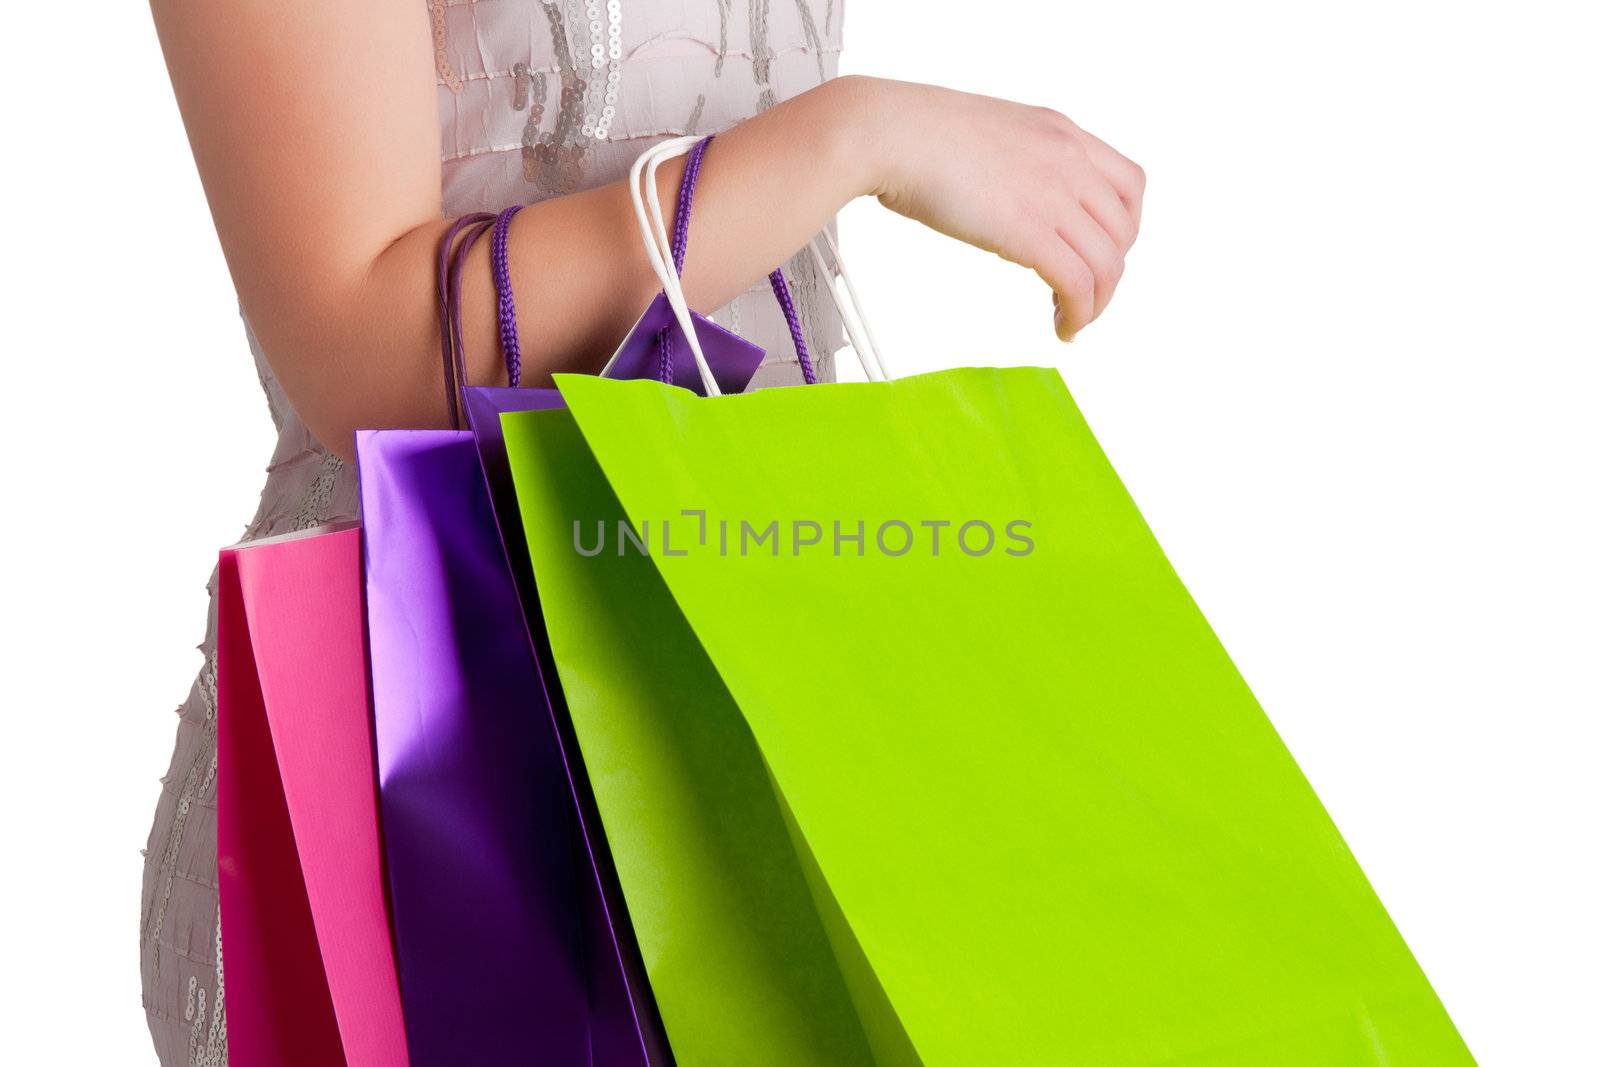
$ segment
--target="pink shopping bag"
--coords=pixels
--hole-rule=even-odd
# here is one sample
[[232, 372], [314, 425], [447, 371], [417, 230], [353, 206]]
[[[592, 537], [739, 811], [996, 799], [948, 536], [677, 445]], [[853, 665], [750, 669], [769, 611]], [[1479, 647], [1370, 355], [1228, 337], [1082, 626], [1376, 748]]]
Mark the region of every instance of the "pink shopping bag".
[[237, 1067], [391, 1067], [408, 1062], [385, 895], [375, 790], [360, 572], [360, 530], [351, 524], [238, 546], [221, 553], [219, 602], [218, 869], [230, 1063]]

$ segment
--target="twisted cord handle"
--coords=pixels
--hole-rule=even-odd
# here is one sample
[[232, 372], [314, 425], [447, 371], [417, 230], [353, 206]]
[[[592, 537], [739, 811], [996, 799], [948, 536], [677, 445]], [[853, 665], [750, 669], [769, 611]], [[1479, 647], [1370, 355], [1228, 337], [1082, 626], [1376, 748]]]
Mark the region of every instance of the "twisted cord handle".
[[508, 238], [511, 219], [522, 209], [522, 205], [512, 205], [501, 211], [495, 220], [491, 246], [491, 263], [497, 297], [498, 329], [510, 387], [519, 387], [522, 361], [516, 318], [516, 312], [508, 264]]
[[[715, 137], [714, 133], [705, 137], [695, 144], [688, 154], [680, 186], [671, 245], [671, 254], [675, 272], [681, 276], [685, 260], [689, 224], [693, 203], [693, 198], [705, 152]], [[769, 282], [785, 318], [806, 384], [816, 384], [817, 379], [799, 317], [786, 280], [780, 267], [769, 275]], [[658, 333], [659, 366], [658, 375], [661, 382], [670, 383], [673, 379], [672, 370], [674, 363], [673, 343], [670, 325]]]
[[803, 334], [801, 323], [786, 280], [780, 268], [772, 272], [769, 279], [772, 290], [785, 316], [806, 384], [813, 385], [817, 383], [817, 378]]
[[671, 251], [675, 270], [681, 276], [685, 260], [690, 216], [692, 211], [693, 199], [705, 153], [715, 135], [710, 135], [697, 142], [688, 154], [680, 186]]
[[[685, 263], [689, 220], [692, 210], [693, 197], [704, 155], [713, 137], [708, 136], [695, 144], [688, 154], [680, 184], [671, 249], [671, 254], [675, 271], [680, 277]], [[662, 328], [657, 335], [658, 359], [658, 379], [664, 383], [672, 383], [675, 357], [671, 325]]]

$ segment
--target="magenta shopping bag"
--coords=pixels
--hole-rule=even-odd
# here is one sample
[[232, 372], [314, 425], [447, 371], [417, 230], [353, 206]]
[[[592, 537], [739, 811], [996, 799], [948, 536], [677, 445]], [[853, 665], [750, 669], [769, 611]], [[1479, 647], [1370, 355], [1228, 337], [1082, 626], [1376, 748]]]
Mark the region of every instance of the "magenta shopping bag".
[[375, 793], [361, 597], [359, 530], [348, 527], [254, 542], [222, 551], [219, 570], [218, 689], [218, 871], [230, 1062], [239, 1067], [402, 1067], [407, 1056], [384, 891]]

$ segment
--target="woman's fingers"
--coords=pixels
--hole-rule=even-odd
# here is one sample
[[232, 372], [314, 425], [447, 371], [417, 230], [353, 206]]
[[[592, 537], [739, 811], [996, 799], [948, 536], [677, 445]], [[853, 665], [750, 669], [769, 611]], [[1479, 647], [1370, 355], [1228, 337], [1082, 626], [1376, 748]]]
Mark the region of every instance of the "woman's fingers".
[[1094, 135], [1080, 127], [1075, 131], [1088, 153], [1090, 160], [1112, 185], [1133, 223], [1136, 235], [1142, 212], [1142, 204], [1145, 188], [1145, 174], [1143, 169]]
[[1123, 273], [1125, 260], [1122, 248], [1083, 207], [1074, 206], [1056, 225], [1056, 236], [1075, 251], [1077, 256], [1089, 269], [1093, 284], [1091, 308], [1088, 320], [1078, 324], [1078, 328], [1099, 315], [1109, 302]]
[[1094, 270], [1073, 245], [1056, 232], [1047, 231], [1040, 237], [1038, 250], [1033, 257], [1033, 267], [1055, 294], [1055, 331], [1060, 340], [1068, 341], [1095, 317], [1096, 311], [1096, 280]]
[[1055, 211], [1054, 233], [1041, 239], [1038, 270], [1055, 293], [1055, 323], [1058, 336], [1067, 341], [1102, 312], [1109, 303], [1122, 276], [1126, 254], [1138, 234], [1138, 213], [1142, 203], [1143, 175], [1139, 168], [1090, 134], [1075, 128], [1074, 133], [1084, 155], [1082, 164], [1068, 167], [1064, 177], [1069, 206]]
[[1132, 245], [1138, 235], [1138, 223], [1114, 187], [1107, 181], [1101, 181], [1078, 193], [1080, 205], [1115, 243], [1124, 255]]

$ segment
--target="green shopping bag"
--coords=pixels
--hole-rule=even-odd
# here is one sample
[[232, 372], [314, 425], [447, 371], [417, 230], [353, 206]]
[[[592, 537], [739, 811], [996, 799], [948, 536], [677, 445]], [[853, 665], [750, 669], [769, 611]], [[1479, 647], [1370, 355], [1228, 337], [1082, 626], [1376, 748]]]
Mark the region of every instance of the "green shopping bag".
[[704, 398], [654, 383], [557, 376], [569, 410], [505, 415], [506, 441], [553, 652], [654, 991], [678, 1062], [1168, 1065], [1451, 1065], [1473, 1060], [1328, 816], [1170, 566], [1054, 370], [962, 369], [906, 379]]
[[[823, 945], [876, 1058], [943, 1064], [1470, 1064], [1471, 1057], [1331, 822], [1156, 544], [1053, 370], [948, 371], [894, 382], [779, 390], [709, 400], [650, 383], [559, 378], [570, 411], [506, 416], [506, 436], [554, 650], [584, 748], [634, 745], [634, 763], [591, 772], [634, 919], [659, 906], [669, 927], [638, 931], [670, 1038], [682, 1063], [780, 1062], [774, 1055], [728, 1060], [680, 1040], [680, 1013], [697, 1011], [736, 1028], [747, 1020], [744, 990], [717, 958], [731, 953], [765, 973], [783, 973], [787, 953], [747, 924], [677, 926], [662, 893], [695, 897], [676, 877], [736, 880], [742, 872], [710, 860], [688, 875], [696, 831], [657, 808], [652, 826], [634, 818], [665, 787], [715, 809], [719, 769], [676, 759], [665, 734], [747, 723], [768, 780], [742, 783], [741, 798], [769, 784], [784, 823], [748, 827], [766, 857], [790, 849], [811, 899], [803, 935]], [[586, 557], [619, 503], [635, 535], [650, 534], [648, 558], [609, 528], [603, 552]], [[689, 936], [674, 964], [697, 975], [692, 989], [649, 959], [652, 944]], [[805, 1044], [782, 1046], [792, 1062], [840, 1062]], [[724, 891], [760, 900], [763, 889], [749, 882]]]

